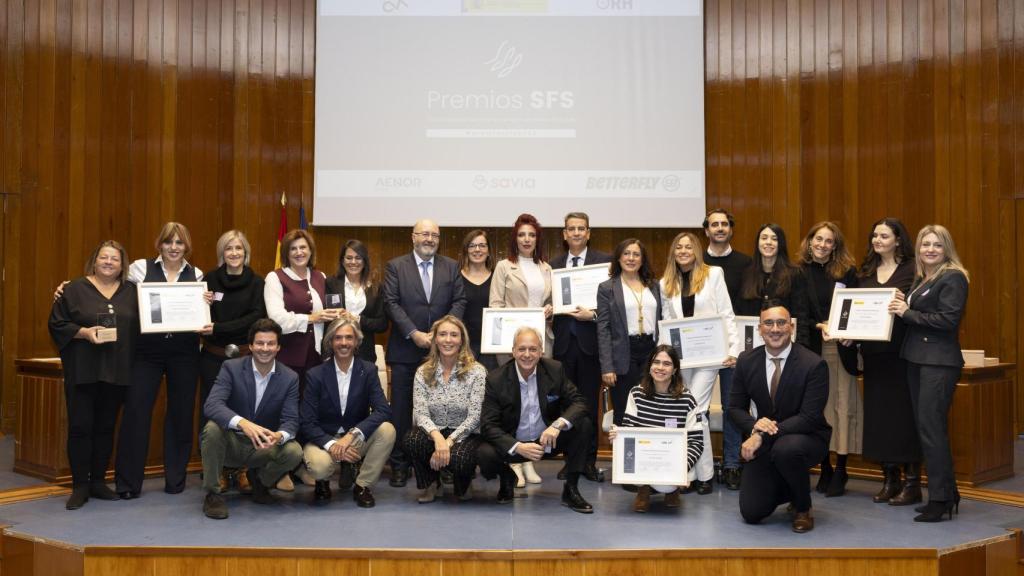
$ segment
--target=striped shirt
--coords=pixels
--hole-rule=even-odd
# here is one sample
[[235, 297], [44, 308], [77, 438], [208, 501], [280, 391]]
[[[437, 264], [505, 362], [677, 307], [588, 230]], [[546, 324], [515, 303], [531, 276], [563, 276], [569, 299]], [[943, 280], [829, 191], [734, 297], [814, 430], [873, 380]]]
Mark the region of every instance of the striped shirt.
[[622, 422], [623, 427], [667, 427], [671, 420], [675, 420], [675, 427], [684, 427], [687, 431], [687, 468], [692, 470], [704, 449], [703, 429], [701, 415], [695, 410], [696, 402], [690, 391], [686, 391], [678, 398], [674, 398], [670, 395], [655, 393], [649, 399], [643, 392], [640, 386], [635, 386], [630, 390]]

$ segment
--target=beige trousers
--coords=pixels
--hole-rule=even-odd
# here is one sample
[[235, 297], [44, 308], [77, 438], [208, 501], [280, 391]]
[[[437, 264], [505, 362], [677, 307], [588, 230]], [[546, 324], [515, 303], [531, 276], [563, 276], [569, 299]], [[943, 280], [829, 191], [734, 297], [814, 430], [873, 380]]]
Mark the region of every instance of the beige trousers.
[[[384, 422], [377, 429], [366, 441], [357, 441], [357, 447], [360, 453], [361, 463], [359, 474], [354, 483], [362, 487], [372, 486], [379, 478], [391, 452], [396, 439], [395, 427], [389, 422]], [[328, 480], [337, 470], [339, 465], [328, 452], [321, 447], [311, 443], [306, 443], [303, 449], [303, 457], [306, 466], [312, 476], [317, 480]]]

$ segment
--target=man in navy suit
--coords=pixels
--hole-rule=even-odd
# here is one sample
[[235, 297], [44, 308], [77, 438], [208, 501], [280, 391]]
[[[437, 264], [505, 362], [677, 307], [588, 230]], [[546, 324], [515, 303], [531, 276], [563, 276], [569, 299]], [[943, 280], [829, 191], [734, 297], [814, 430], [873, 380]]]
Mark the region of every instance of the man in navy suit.
[[[741, 355], [737, 362], [735, 377], [728, 404], [728, 416], [742, 433], [750, 435], [741, 446], [741, 456], [746, 461], [740, 487], [740, 513], [747, 523], [757, 523], [773, 513], [778, 504], [791, 501], [792, 530], [802, 533], [812, 530], [814, 525], [811, 509], [809, 468], [822, 460], [828, 448], [831, 432], [823, 414], [828, 394], [828, 368], [823, 358], [793, 341], [790, 312], [776, 301], [769, 301], [761, 312], [759, 330], [765, 344]], [[759, 417], [756, 421], [749, 411], [753, 401]]]
[[227, 504], [220, 494], [219, 479], [222, 467], [247, 467], [254, 502], [267, 505], [276, 501], [269, 491], [283, 475], [297, 466], [302, 458], [301, 449], [293, 439], [298, 431], [298, 375], [283, 364], [277, 365], [275, 359], [280, 349], [281, 327], [271, 319], [260, 319], [253, 324], [249, 332], [250, 356], [225, 361], [204, 406], [204, 413], [209, 420], [202, 432], [203, 486], [206, 493], [203, 509], [206, 516], [216, 519], [228, 518]]
[[[403, 438], [412, 424], [412, 390], [415, 373], [430, 346], [430, 330], [433, 322], [448, 314], [461, 318], [465, 308], [466, 300], [458, 264], [450, 258], [436, 254], [440, 239], [439, 226], [431, 220], [420, 220], [415, 224], [412, 234], [413, 252], [393, 259], [387, 263], [384, 283], [382, 289], [386, 312], [392, 323], [386, 354], [386, 360], [391, 369], [391, 384], [392, 422], [399, 438]], [[396, 487], [405, 486], [411, 461], [402, 449], [402, 442], [395, 442], [390, 460], [392, 471], [390, 485]]]
[[[595, 310], [578, 306], [576, 310], [567, 314], [555, 315], [553, 320], [554, 342], [553, 357], [562, 363], [567, 377], [576, 385], [586, 402], [589, 413], [599, 421], [598, 400], [601, 388], [601, 378], [598, 354]], [[590, 238], [589, 216], [582, 212], [571, 212], [564, 217], [563, 239], [567, 252], [557, 256], [549, 262], [553, 269], [570, 268], [611, 262], [611, 255], [588, 246]], [[591, 445], [583, 472], [583, 477], [595, 482], [604, 482], [604, 472], [596, 468], [597, 446], [597, 427], [594, 426]], [[566, 469], [564, 465], [558, 475], [559, 479], [565, 479]]]
[[[301, 432], [305, 443], [303, 453], [307, 468], [316, 481], [313, 503], [324, 504], [332, 498], [328, 480], [341, 464], [343, 471], [352, 469], [353, 464], [361, 463], [353, 488], [353, 497], [359, 507], [370, 508], [376, 504], [371, 487], [378, 480], [395, 442], [395, 429], [389, 421], [391, 409], [383, 392], [375, 364], [356, 357], [363, 338], [358, 321], [349, 316], [344, 316], [328, 325], [324, 339], [332, 349], [332, 358], [307, 372], [307, 383], [300, 409]], [[348, 487], [343, 473], [338, 487], [344, 491]]]

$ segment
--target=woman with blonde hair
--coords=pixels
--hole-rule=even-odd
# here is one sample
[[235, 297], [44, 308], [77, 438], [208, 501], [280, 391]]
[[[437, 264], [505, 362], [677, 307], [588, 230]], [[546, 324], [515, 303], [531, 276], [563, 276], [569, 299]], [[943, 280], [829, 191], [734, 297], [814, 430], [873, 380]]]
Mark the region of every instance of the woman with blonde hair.
[[431, 330], [431, 344], [424, 362], [416, 372], [413, 385], [413, 427], [404, 439], [406, 453], [411, 457], [420, 494], [418, 503], [430, 503], [441, 493], [440, 471], [447, 468], [453, 475], [455, 496], [462, 501], [471, 498], [468, 488], [476, 466], [476, 455], [479, 444], [480, 418], [487, 372], [475, 359], [470, 348], [467, 329], [460, 319], [452, 315], [446, 315], [434, 323]]
[[[735, 322], [735, 317], [722, 268], [707, 265], [703, 260], [704, 248], [698, 236], [690, 232], [682, 232], [674, 238], [660, 285], [664, 320], [698, 316], [719, 316], [725, 321], [729, 349], [728, 354], [720, 366], [682, 369], [681, 374], [696, 402], [696, 414], [705, 414], [709, 411], [714, 384], [720, 368], [733, 366], [740, 351], [740, 343]], [[702, 418], [703, 450], [695, 466], [691, 468], [693, 481], [689, 487], [702, 495], [711, 493], [714, 467], [708, 419]]]

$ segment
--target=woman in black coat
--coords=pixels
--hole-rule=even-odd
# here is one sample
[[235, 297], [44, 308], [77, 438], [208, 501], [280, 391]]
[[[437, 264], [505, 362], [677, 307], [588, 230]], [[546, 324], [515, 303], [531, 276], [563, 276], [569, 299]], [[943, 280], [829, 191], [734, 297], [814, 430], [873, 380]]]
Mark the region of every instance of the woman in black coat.
[[790, 262], [785, 232], [778, 224], [768, 223], [760, 227], [756, 240], [751, 264], [743, 273], [739, 300], [735, 307], [735, 315], [752, 316], [759, 316], [763, 304], [770, 300], [777, 300], [789, 310], [791, 317], [797, 320], [796, 341], [806, 346], [809, 344], [809, 326], [810, 322], [804, 278], [799, 269]]

